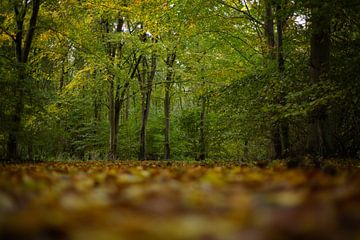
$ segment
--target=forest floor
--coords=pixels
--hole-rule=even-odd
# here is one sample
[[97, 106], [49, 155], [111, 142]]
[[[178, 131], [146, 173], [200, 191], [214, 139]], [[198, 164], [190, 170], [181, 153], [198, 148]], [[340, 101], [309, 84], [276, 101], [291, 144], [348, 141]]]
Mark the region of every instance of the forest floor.
[[360, 169], [358, 163], [334, 166], [329, 170], [323, 169], [287, 168], [282, 161], [265, 168], [241, 166], [235, 163], [198, 163], [151, 161], [95, 161], [83, 162], [74, 162], [62, 162], [11, 164], [0, 165], [0, 239], [93, 239], [97, 240], [136, 239], [247, 239], [255, 240], [266, 239], [360, 239]]

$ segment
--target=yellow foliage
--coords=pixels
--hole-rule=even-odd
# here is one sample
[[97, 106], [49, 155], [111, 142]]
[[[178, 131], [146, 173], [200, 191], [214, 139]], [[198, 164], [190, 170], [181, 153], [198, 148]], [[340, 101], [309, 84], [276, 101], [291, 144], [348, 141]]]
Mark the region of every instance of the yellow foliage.
[[5, 42], [9, 42], [12, 41], [11, 37], [8, 35], [4, 33], [0, 34], [0, 42], [1, 44]]

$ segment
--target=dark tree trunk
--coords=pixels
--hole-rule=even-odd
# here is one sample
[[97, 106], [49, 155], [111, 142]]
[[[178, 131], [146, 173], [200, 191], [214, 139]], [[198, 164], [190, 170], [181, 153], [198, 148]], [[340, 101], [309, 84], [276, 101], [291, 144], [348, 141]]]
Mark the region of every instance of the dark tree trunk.
[[282, 145], [281, 140], [280, 125], [278, 121], [277, 121], [273, 124], [271, 132], [271, 138], [273, 149], [273, 154], [272, 158], [275, 159], [280, 159], [282, 156]]
[[145, 160], [146, 158], [146, 130], [148, 115], [148, 106], [147, 106], [145, 98], [143, 98], [142, 103], [141, 116], [142, 116], [141, 120], [140, 137], [139, 153], [138, 158], [140, 160]]
[[110, 84], [109, 89], [109, 113], [110, 133], [110, 146], [109, 157], [110, 159], [114, 159], [116, 158], [117, 138], [116, 130], [117, 126], [116, 127], [115, 112], [115, 106], [114, 87], [114, 83], [112, 79], [109, 84]]
[[126, 95], [126, 102], [125, 117], [125, 121], [127, 122], [129, 118], [130, 102], [130, 93], [128, 89], [126, 92], [127, 97]]
[[101, 102], [100, 104], [99, 99], [95, 98], [94, 101], [94, 120], [98, 123], [102, 122], [101, 121]]
[[[109, 143], [110, 147], [109, 152], [109, 159], [114, 159], [118, 158], [117, 153], [118, 138], [120, 118], [120, 114], [123, 104], [125, 98], [125, 94], [127, 90], [129, 85], [128, 81], [124, 82], [123, 88], [120, 94], [120, 84], [115, 82], [115, 74], [110, 73], [111, 78], [109, 80], [109, 112], [110, 134], [110, 139]], [[115, 58], [122, 59], [122, 53], [123, 43], [114, 44], [107, 42], [107, 46], [108, 54], [110, 59], [115, 62]], [[124, 18], [118, 18], [115, 30], [117, 32], [121, 32], [124, 22]], [[108, 21], [101, 22], [104, 26], [106, 34], [111, 31]], [[134, 66], [135, 70], [137, 67], [137, 63]], [[132, 78], [134, 76], [133, 72], [130, 77]]]
[[284, 18], [282, 10], [283, 10], [282, 5], [282, 3], [277, 3], [276, 8], [276, 16], [277, 36], [277, 53], [278, 69], [279, 73], [283, 73], [285, 69], [285, 63], [283, 53], [283, 32]]
[[289, 137], [289, 124], [287, 120], [288, 119], [283, 119], [280, 124], [280, 128], [282, 147], [283, 152], [282, 154], [282, 158], [284, 158], [289, 157], [289, 156], [291, 153], [291, 147]]
[[144, 160], [147, 158], [146, 153], [146, 132], [148, 120], [149, 113], [150, 107], [151, 94], [152, 90], [151, 88], [148, 88], [142, 102], [142, 119], [140, 133], [140, 141], [139, 156], [139, 160]]
[[164, 109], [165, 120], [164, 137], [164, 158], [165, 160], [169, 160], [171, 155], [170, 142], [170, 104], [171, 106], [170, 90], [171, 84], [167, 82], [166, 84], [165, 82], [165, 90]]
[[[122, 100], [123, 102], [122, 96], [118, 96], [120, 95], [120, 86], [118, 86], [115, 92], [115, 96], [112, 102], [111, 106], [112, 110], [110, 115], [112, 119], [110, 121], [111, 125], [110, 144], [110, 157], [111, 159], [115, 159], [118, 157], [117, 154], [118, 133], [119, 131], [120, 113], [122, 106]], [[125, 91], [124, 88], [123, 91]]]
[[142, 122], [141, 123], [139, 143], [139, 151], [138, 160], [144, 160], [147, 158], [146, 147], [146, 132], [150, 107], [150, 103], [152, 91], [153, 80], [154, 80], [157, 63], [156, 56], [153, 52], [151, 59], [150, 68], [148, 65], [146, 57], [143, 57], [143, 70], [142, 74], [138, 74], [139, 81], [142, 86], [142, 105], [141, 118]]
[[275, 45], [274, 28], [274, 20], [271, 2], [270, 0], [264, 0], [265, 8], [265, 15], [264, 30], [265, 36], [267, 43], [267, 53], [269, 53], [271, 59], [275, 59], [275, 54], [274, 49]]
[[25, 82], [27, 78], [26, 66], [35, 32], [36, 25], [40, 6], [40, 0], [32, 0], [32, 13], [30, 18], [28, 30], [25, 37], [25, 42], [24, 39], [24, 31], [23, 27], [27, 11], [31, 3], [27, 2], [22, 3], [21, 5], [15, 4], [14, 9], [15, 14], [16, 18], [16, 33], [14, 41], [15, 44], [16, 64], [18, 68], [18, 78], [14, 87], [15, 105], [14, 112], [12, 117], [13, 123], [9, 133], [7, 144], [7, 158], [10, 160], [20, 160], [20, 155], [18, 151], [19, 140], [19, 136], [21, 132], [21, 122], [23, 113], [24, 105], [24, 94]]
[[[116, 90], [115, 83], [115, 76], [113, 73], [109, 72], [110, 77], [109, 82], [109, 114], [110, 132], [110, 136], [109, 143], [110, 147], [109, 152], [109, 158], [112, 159], [116, 159], [117, 157], [117, 141], [116, 118], [115, 105], [116, 97], [115, 88]], [[116, 48], [109, 42], [106, 43], [107, 47], [108, 55], [110, 59], [110, 60], [114, 61], [116, 56]], [[106, 33], [110, 33], [110, 28], [108, 21], [105, 21], [104, 26], [105, 24], [105, 29]]]
[[62, 93], [64, 85], [65, 79], [65, 59], [62, 63], [61, 71], [60, 75], [59, 88], [59, 92]]
[[[267, 43], [267, 53], [271, 61], [275, 61], [276, 59], [276, 54], [274, 50], [275, 48], [275, 43], [274, 24], [274, 20], [272, 7], [271, 0], [264, 0], [265, 8], [265, 15], [264, 30], [265, 36]], [[272, 124], [271, 128], [271, 137], [272, 147], [273, 151], [272, 156], [273, 159], [277, 159], [281, 158], [282, 152], [281, 138], [280, 129], [280, 125], [278, 121], [277, 121]]]
[[[276, 15], [277, 37], [277, 59], [278, 71], [281, 79], [282, 77], [283, 79], [285, 68], [285, 63], [283, 51], [283, 38], [284, 24], [283, 1], [281, 1], [276, 3]], [[279, 126], [280, 130], [280, 136], [282, 149], [279, 148], [278, 151], [282, 151], [281, 157], [284, 158], [288, 156], [290, 152], [289, 129], [289, 125], [287, 119], [282, 119], [280, 122]], [[280, 95], [280, 104], [284, 105], [286, 104], [285, 95], [287, 93], [281, 92]]]
[[248, 141], [249, 140], [245, 139], [244, 144], [243, 156], [242, 158], [243, 160], [247, 160], [249, 157], [249, 150]]
[[[122, 106], [122, 100], [120, 96], [120, 86], [118, 86], [116, 90], [115, 101], [115, 111], [114, 115], [115, 121], [114, 119], [115, 129], [115, 146], [116, 146], [115, 150], [117, 150], [118, 136], [119, 131], [120, 115], [121, 110]], [[117, 158], [117, 153], [116, 156]]]
[[14, 110], [17, 112], [13, 114], [12, 119], [13, 123], [12, 128], [10, 131], [7, 143], [7, 156], [8, 160], [13, 161], [19, 160], [18, 147], [18, 139], [20, 128], [20, 124], [21, 120], [20, 115], [21, 111], [17, 110]]
[[33, 151], [33, 144], [32, 140], [30, 140], [27, 147], [28, 160], [32, 161], [34, 160]]
[[177, 53], [173, 52], [172, 53], [168, 55], [166, 62], [167, 68], [167, 72], [165, 85], [165, 89], [164, 110], [165, 119], [164, 140], [164, 158], [165, 160], [169, 160], [171, 156], [170, 139], [170, 120], [171, 98], [171, 90], [173, 75], [174, 74], [173, 69], [174, 63], [176, 58], [176, 54]]
[[[327, 77], [329, 70], [330, 48], [330, 19], [329, 10], [323, 0], [319, 2], [315, 3], [311, 6], [312, 18], [311, 16], [312, 30], [310, 48], [311, 46], [310, 55], [310, 74], [312, 83], [317, 84]], [[324, 127], [329, 124], [329, 119], [327, 115], [325, 106], [322, 106], [313, 112], [313, 117], [310, 130], [309, 143], [309, 151], [321, 156], [326, 156], [332, 152], [331, 140], [325, 137], [332, 135], [325, 132], [327, 131]]]
[[200, 132], [199, 143], [199, 153], [198, 160], [205, 160], [206, 158], [206, 146], [205, 133], [205, 129], [206, 111], [206, 97], [203, 96], [201, 99], [201, 104], [200, 121], [199, 128]]

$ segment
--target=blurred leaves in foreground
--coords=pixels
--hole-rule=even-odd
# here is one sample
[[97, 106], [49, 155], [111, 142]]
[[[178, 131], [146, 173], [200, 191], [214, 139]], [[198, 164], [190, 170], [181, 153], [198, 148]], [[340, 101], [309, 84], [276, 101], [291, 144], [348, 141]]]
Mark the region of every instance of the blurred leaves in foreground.
[[176, 162], [134, 161], [120, 161], [116, 162], [98, 161], [89, 162], [58, 162], [31, 164], [13, 164], [0, 166], [0, 239], [159, 239], [355, 239], [360, 238], [360, 172], [355, 168], [348, 169], [339, 167], [333, 175], [326, 171], [306, 169], [288, 169], [281, 163], [272, 165], [267, 168], [241, 167], [234, 163], [212, 164]]

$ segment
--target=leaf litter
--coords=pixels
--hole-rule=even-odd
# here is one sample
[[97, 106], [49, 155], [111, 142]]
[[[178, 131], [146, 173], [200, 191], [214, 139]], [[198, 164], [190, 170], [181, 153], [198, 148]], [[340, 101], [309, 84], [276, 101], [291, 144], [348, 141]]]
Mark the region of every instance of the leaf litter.
[[274, 167], [263, 168], [240, 166], [234, 163], [213, 164], [157, 161], [92, 161], [88, 162], [56, 162], [29, 164], [0, 165], [0, 239], [169, 239], [360, 239], [360, 176], [356, 168], [339, 170], [334, 174], [312, 169], [288, 169], [280, 164]]

